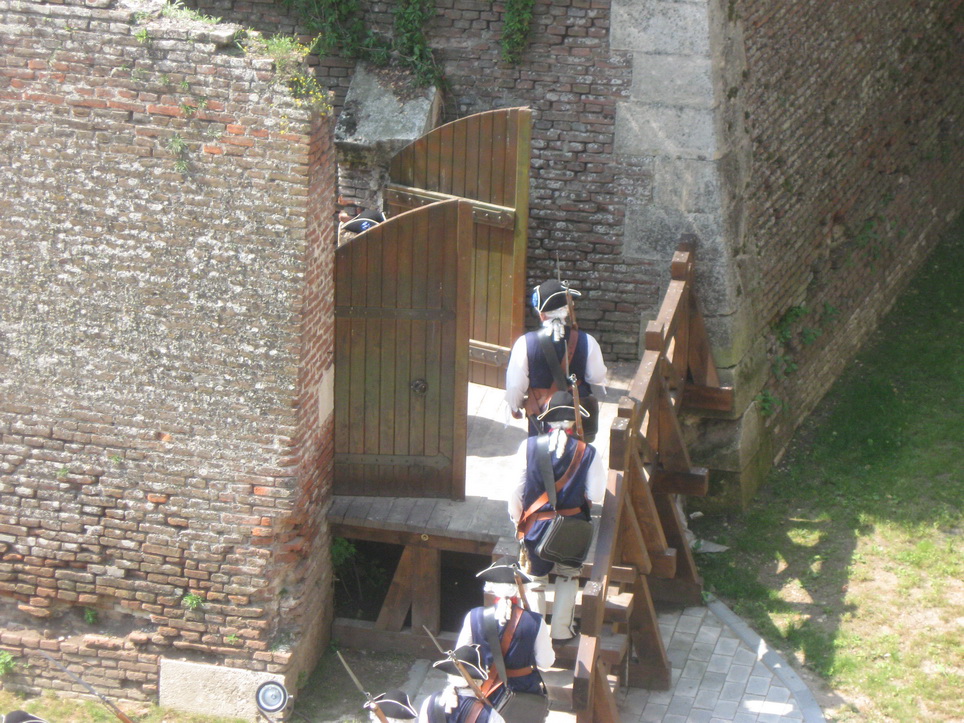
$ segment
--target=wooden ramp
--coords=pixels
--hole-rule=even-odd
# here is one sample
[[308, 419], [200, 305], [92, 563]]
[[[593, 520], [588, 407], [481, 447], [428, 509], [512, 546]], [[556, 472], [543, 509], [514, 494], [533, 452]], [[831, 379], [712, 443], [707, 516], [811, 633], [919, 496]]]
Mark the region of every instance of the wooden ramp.
[[[674, 256], [668, 288], [656, 319], [647, 326], [644, 353], [639, 365], [610, 367], [610, 388], [600, 396], [600, 433], [594, 444], [610, 467], [605, 501], [594, 509], [596, 539], [581, 573], [578, 615], [580, 636], [557, 652], [557, 669], [545, 676], [554, 704], [576, 712], [579, 722], [618, 720], [614, 692], [621, 685], [662, 690], [669, 688], [671, 669], [657, 623], [655, 600], [684, 605], [701, 605], [702, 582], [686, 540], [686, 523], [679, 504], [680, 496], [706, 494], [708, 470], [691, 465], [678, 417], [683, 407], [726, 413], [732, 408], [732, 390], [720, 386], [695, 296], [693, 253], [684, 244]], [[336, 619], [333, 636], [344, 645], [372, 650], [399, 651], [433, 657], [438, 654], [423, 625], [451, 647], [458, 631], [441, 631], [441, 556], [443, 552], [473, 553], [493, 558], [518, 551], [507, 512], [507, 498], [523, 471], [516, 453], [525, 436], [523, 422], [510, 419], [502, 405], [502, 390], [470, 384], [468, 400], [465, 500], [335, 496], [329, 516], [333, 536], [394, 544], [404, 548], [376, 622]]]

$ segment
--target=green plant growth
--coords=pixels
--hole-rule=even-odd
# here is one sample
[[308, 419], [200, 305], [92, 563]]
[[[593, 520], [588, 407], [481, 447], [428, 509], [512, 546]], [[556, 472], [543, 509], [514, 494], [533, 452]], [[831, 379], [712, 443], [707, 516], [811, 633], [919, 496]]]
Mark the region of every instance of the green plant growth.
[[185, 6], [181, 0], [170, 0], [164, 6], [161, 11], [161, 15], [167, 18], [179, 20], [190, 20], [202, 22], [208, 24], [216, 24], [220, 22], [222, 18], [209, 16], [202, 13], [195, 9]]
[[768, 390], [764, 390], [759, 393], [755, 399], [759, 403], [761, 415], [765, 417], [771, 416], [778, 411], [782, 406], [782, 402]]
[[278, 35], [265, 38], [257, 34], [250, 34], [241, 41], [245, 52], [267, 56], [273, 60], [278, 77], [289, 89], [297, 104], [306, 106], [323, 114], [331, 113], [331, 93], [321, 87], [313, 73], [305, 69], [304, 60], [310, 51], [309, 47], [299, 42], [295, 37]]
[[[964, 353], [964, 285], [958, 272], [964, 262], [964, 220], [963, 216], [880, 324], [871, 344], [862, 350], [797, 433], [783, 459], [747, 510], [725, 516], [708, 514], [693, 522], [695, 535], [730, 547], [725, 552], [697, 557], [706, 587], [761, 634], [768, 644], [797, 659], [824, 678], [840, 699], [858, 701], [859, 709], [828, 711], [828, 718], [841, 721], [952, 720], [960, 717], [960, 691], [964, 686], [964, 646], [960, 627], [964, 606], [959, 591], [964, 572], [961, 531], [964, 520], [964, 461], [959, 450], [964, 432]], [[821, 315], [833, 318], [835, 310], [824, 306]]]
[[187, 156], [188, 150], [188, 145], [181, 135], [175, 132], [168, 140], [167, 145], [167, 149], [175, 158], [174, 165], [176, 170], [181, 173], [187, 173], [189, 169], [189, 164]]
[[504, 61], [514, 65], [519, 64], [527, 46], [533, 14], [534, 0], [506, 0], [503, 21], [503, 26], [501, 38], [501, 56]]
[[441, 70], [435, 60], [425, 35], [425, 27], [435, 14], [434, 0], [397, 0], [394, 11], [394, 42], [368, 27], [362, 7], [358, 0], [284, 0], [284, 4], [299, 15], [306, 30], [316, 36], [310, 49], [313, 53], [365, 60], [381, 67], [394, 62], [412, 71], [418, 85], [440, 84], [443, 80]]
[[147, 44], [151, 42], [152, 38], [147, 28], [139, 28], [134, 34], [135, 39], [140, 43]]
[[83, 612], [83, 616], [86, 623], [90, 625], [93, 625], [97, 623], [99, 619], [98, 611], [94, 608], [90, 607], [85, 607]]
[[439, 84], [441, 80], [441, 72], [427, 43], [424, 28], [435, 12], [435, 0], [399, 0], [394, 13], [394, 49], [403, 62], [415, 75], [417, 84], [423, 86]]
[[13, 655], [8, 651], [4, 650], [0, 650], [0, 679], [12, 673], [17, 665]]
[[64, 466], [58, 469], [56, 475], [59, 480], [65, 480], [69, 476], [70, 472], [68, 467]]
[[181, 605], [191, 611], [197, 611], [203, 609], [205, 602], [203, 597], [196, 593], [188, 593], [181, 599]]

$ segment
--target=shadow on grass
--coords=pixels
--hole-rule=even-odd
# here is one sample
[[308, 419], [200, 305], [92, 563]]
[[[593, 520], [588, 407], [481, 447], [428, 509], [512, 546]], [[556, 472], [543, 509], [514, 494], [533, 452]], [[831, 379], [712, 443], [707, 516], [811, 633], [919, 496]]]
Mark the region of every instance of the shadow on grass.
[[837, 689], [844, 689], [879, 716], [910, 720], [929, 710], [933, 720], [953, 713], [963, 682], [964, 642], [951, 621], [962, 615], [960, 546], [964, 500], [960, 441], [964, 436], [964, 314], [964, 216], [929, 258], [864, 348], [796, 434], [784, 459], [747, 512], [726, 517], [707, 517], [693, 524], [698, 535], [731, 546], [728, 552], [698, 557], [708, 590], [722, 598], [772, 645], [795, 655]]

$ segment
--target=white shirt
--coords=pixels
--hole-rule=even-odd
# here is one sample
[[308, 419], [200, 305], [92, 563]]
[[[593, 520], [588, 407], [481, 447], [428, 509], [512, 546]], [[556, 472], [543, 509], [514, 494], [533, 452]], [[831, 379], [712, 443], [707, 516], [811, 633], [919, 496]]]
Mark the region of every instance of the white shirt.
[[[524, 334], [516, 340], [511, 349], [506, 371], [506, 385], [505, 400], [512, 412], [520, 410], [524, 398], [529, 388], [529, 374], [527, 346]], [[587, 355], [584, 381], [592, 385], [605, 385], [607, 378], [608, 370], [604, 361], [598, 342], [590, 335], [580, 330], [579, 334], [587, 338]]]
[[[508, 514], [515, 527], [523, 513], [523, 502], [527, 468], [527, 452], [528, 438], [521, 443], [517, 453], [516, 468], [522, 470], [515, 488], [508, 496]], [[601, 455], [597, 451], [587, 471], [586, 484], [586, 495], [591, 502], [600, 504], [604, 501], [607, 484], [607, 470]], [[555, 448], [556, 444], [553, 435], [565, 434], [564, 430], [557, 429], [550, 432], [550, 449]]]

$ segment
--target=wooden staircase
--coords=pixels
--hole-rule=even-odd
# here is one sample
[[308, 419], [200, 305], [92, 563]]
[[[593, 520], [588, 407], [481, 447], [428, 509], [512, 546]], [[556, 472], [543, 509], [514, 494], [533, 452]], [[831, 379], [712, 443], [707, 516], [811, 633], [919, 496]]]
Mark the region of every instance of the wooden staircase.
[[686, 525], [677, 498], [681, 495], [705, 495], [708, 483], [708, 470], [691, 465], [678, 417], [683, 408], [730, 412], [733, 402], [732, 389], [721, 388], [695, 295], [693, 251], [683, 243], [673, 257], [670, 283], [657, 316], [646, 328], [644, 354], [610, 431], [609, 479], [593, 556], [583, 570], [577, 610], [581, 636], [557, 652], [557, 665], [572, 667], [571, 685], [563, 674], [547, 676], [555, 700], [568, 701], [581, 723], [619, 719], [615, 695], [620, 685], [664, 690], [670, 687], [671, 669], [658, 626], [655, 600], [681, 605], [702, 604], [702, 583], [686, 538]]

